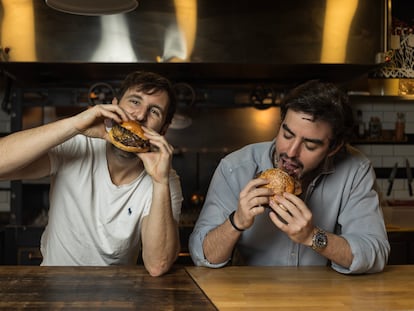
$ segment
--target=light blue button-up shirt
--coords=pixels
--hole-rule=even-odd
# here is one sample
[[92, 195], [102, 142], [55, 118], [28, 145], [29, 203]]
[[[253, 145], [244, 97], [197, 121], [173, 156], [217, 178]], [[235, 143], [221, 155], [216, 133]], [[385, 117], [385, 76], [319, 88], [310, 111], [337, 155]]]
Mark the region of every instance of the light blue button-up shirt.
[[[378, 195], [375, 189], [375, 173], [369, 160], [355, 148], [347, 146], [335, 156], [333, 160], [326, 164], [322, 172], [310, 185], [305, 194], [304, 200], [313, 214], [314, 224], [326, 231], [336, 233], [346, 239], [350, 245], [354, 257], [351, 266], [347, 269], [332, 262], [331, 267], [340, 273], [372, 273], [382, 271], [387, 262], [390, 249]], [[273, 167], [274, 142], [264, 142], [247, 146], [226, 156], [220, 163], [213, 176], [204, 205], [189, 241], [189, 249], [195, 265], [216, 268], [224, 266], [231, 260], [218, 264], [211, 264], [205, 258], [202, 247], [203, 241], [208, 232], [225, 222], [231, 212], [237, 209], [240, 192], [257, 173]], [[308, 247], [294, 242], [273, 224], [267, 212], [255, 217], [254, 225], [243, 232], [237, 243], [235, 250], [242, 262], [247, 265], [272, 266], [305, 266], [330, 264], [326, 258]]]

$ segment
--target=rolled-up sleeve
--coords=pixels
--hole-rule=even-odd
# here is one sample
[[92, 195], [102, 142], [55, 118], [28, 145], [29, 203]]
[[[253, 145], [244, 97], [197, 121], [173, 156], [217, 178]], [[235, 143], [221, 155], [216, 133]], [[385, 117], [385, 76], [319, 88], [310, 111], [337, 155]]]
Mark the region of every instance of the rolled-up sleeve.
[[350, 245], [354, 258], [352, 263], [348, 270], [338, 265], [334, 264], [331, 266], [337, 271], [346, 274], [376, 273], [382, 271], [385, 267], [390, 249], [388, 241], [384, 239], [376, 237], [370, 237], [367, 239], [357, 236], [351, 235], [343, 235]]
[[375, 174], [372, 167], [366, 163], [363, 164], [359, 168], [354, 177], [348, 196], [344, 198], [343, 203], [338, 218], [338, 222], [340, 229], [339, 234], [346, 239], [350, 246], [353, 256], [353, 260], [350, 268], [345, 268], [333, 263], [332, 266], [336, 271], [347, 274], [370, 273], [374, 273], [382, 271], [387, 263], [390, 250], [388, 239], [382, 212], [380, 206], [376, 188]]
[[[243, 183], [243, 180], [236, 179], [231, 168], [226, 166], [226, 160], [222, 159], [212, 178], [205, 202], [196, 224], [189, 240], [189, 248], [190, 254], [195, 265], [200, 266], [204, 266], [214, 268], [219, 268], [225, 266], [230, 260], [230, 258], [223, 263], [215, 264], [208, 262], [204, 255], [203, 248], [203, 242], [206, 236], [209, 232], [222, 224], [227, 220], [228, 216], [233, 210], [237, 209], [238, 199], [240, 191], [240, 182]], [[231, 187], [226, 179], [232, 180], [231, 184], [235, 186]]]
[[205, 237], [209, 231], [205, 228], [199, 228], [194, 230], [190, 237], [189, 244], [189, 248], [192, 260], [196, 266], [201, 266], [213, 268], [220, 268], [226, 265], [230, 260], [230, 258], [225, 262], [217, 264], [212, 264], [205, 258], [202, 245]]

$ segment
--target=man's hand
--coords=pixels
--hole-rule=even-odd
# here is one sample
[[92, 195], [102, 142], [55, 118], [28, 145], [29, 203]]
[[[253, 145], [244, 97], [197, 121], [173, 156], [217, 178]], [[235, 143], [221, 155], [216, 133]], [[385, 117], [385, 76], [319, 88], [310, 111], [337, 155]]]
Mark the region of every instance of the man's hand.
[[258, 215], [263, 213], [265, 210], [264, 206], [269, 204], [269, 197], [273, 195], [272, 189], [260, 187], [268, 182], [262, 178], [258, 178], [250, 181], [243, 189], [240, 193], [239, 198], [239, 202], [237, 210], [234, 216], [234, 220], [237, 227], [242, 229], [246, 229], [252, 226], [254, 222], [254, 218]]
[[[278, 201], [270, 200], [269, 204], [273, 211], [269, 214], [272, 221], [277, 227], [288, 235], [290, 239], [297, 243], [303, 244], [309, 246], [312, 244], [312, 239], [314, 228], [311, 212], [303, 201], [295, 195], [286, 192], [282, 195], [276, 195], [276, 200]], [[284, 221], [283, 221], [277, 216], [279, 215]]]
[[98, 105], [93, 106], [78, 114], [71, 118], [74, 120], [74, 126], [78, 132], [86, 136], [105, 139], [109, 141], [109, 136], [105, 128], [104, 120], [112, 120], [119, 123], [130, 120], [131, 118], [128, 113], [118, 106], [117, 98], [114, 98], [111, 105], [104, 104]]
[[165, 137], [153, 130], [142, 126], [146, 136], [150, 141], [151, 145], [155, 146], [159, 150], [149, 152], [141, 153], [137, 153], [137, 155], [142, 161], [147, 172], [152, 178], [156, 182], [162, 184], [169, 184], [169, 172], [170, 172], [173, 153], [174, 148], [166, 141]]

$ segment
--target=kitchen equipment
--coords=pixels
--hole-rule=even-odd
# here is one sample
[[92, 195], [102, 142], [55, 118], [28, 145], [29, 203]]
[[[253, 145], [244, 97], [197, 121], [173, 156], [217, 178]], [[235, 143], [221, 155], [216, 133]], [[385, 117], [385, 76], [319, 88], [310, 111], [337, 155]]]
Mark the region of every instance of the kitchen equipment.
[[412, 178], [412, 173], [409, 161], [410, 160], [406, 159], [406, 174], [408, 186], [409, 191], [409, 195], [411, 196], [413, 195], [412, 184], [411, 185], [412, 181], [413, 177]]
[[170, 124], [169, 129], [177, 130], [184, 129], [188, 127], [192, 124], [192, 119], [190, 116], [191, 112], [194, 107], [196, 100], [197, 95], [195, 90], [190, 84], [186, 83], [174, 83], [173, 88], [176, 96], [177, 104], [177, 109]]
[[[68, 78], [54, 66], [59, 62], [77, 64], [68, 68], [75, 74], [78, 82], [80, 76], [85, 77], [77, 70], [78, 64], [83, 72], [85, 62], [96, 63], [100, 67], [105, 63], [111, 64], [107, 79], [114, 79], [115, 70], [130, 71], [137, 69], [142, 70], [150, 63], [156, 64], [155, 72], [166, 71], [168, 77], [188, 72], [188, 65], [204, 63], [208, 74], [217, 74], [216, 82], [225, 78], [227, 65], [234, 70], [234, 82], [244, 76], [251, 81], [257, 81], [253, 71], [257, 71], [268, 81], [274, 80], [268, 75], [278, 75], [281, 82], [295, 83], [291, 76], [297, 76], [301, 81], [307, 77], [347, 81], [378, 67], [374, 56], [380, 51], [387, 51], [384, 40], [385, 12], [383, 1], [373, 0], [364, 0], [362, 5], [357, 6], [351, 20], [342, 17], [327, 24], [327, 15], [350, 7], [347, 1], [332, 1], [333, 9], [326, 7], [327, 0], [257, 1], [241, 0], [217, 1], [141, 1], [131, 0], [14, 0], [2, 0], [1, 5], [1, 27], [3, 48], [10, 47], [10, 61], [7, 67], [25, 62], [21, 78], [29, 78], [27, 66], [34, 65], [25, 63], [38, 62], [41, 68], [33, 72], [44, 81], [45, 75], [58, 74]], [[62, 11], [89, 15], [123, 11], [128, 8], [133, 10], [128, 13], [88, 18], [71, 14], [63, 14]], [[195, 68], [186, 81], [203, 79], [203, 71]], [[177, 58], [186, 58], [173, 66], [159, 66], [158, 61], [166, 62]], [[328, 59], [320, 57], [323, 49], [327, 53], [333, 49], [337, 50]], [[108, 40], [116, 52], [108, 52]], [[109, 32], [103, 30], [107, 22], [111, 23]], [[49, 72], [45, 67], [53, 64], [53, 71]], [[278, 69], [272, 68], [269, 64], [278, 64]], [[97, 71], [90, 71], [91, 76], [97, 76]], [[179, 19], [185, 13], [186, 20]], [[272, 24], [269, 20], [278, 21]]]
[[388, 179], [389, 183], [388, 189], [387, 191], [387, 195], [388, 197], [391, 193], [391, 192], [393, 185], [394, 179], [395, 179], [398, 167], [398, 162], [396, 162], [392, 170]]
[[115, 96], [115, 92], [113, 88], [110, 84], [103, 82], [99, 82], [94, 84], [89, 88], [88, 93], [88, 100], [90, 104], [90, 105], [107, 104], [111, 104], [112, 101]]

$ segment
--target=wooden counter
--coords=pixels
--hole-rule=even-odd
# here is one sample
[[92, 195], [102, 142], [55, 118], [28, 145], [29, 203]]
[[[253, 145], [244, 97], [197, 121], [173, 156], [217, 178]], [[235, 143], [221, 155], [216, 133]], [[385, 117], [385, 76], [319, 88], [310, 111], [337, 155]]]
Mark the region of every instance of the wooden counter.
[[218, 269], [194, 267], [174, 267], [171, 272], [161, 277], [153, 278], [141, 267], [50, 267], [28, 266], [0, 266], [0, 310], [21, 310], [26, 308], [40, 310], [74, 309], [103, 310], [204, 310], [322, 310], [414, 310], [414, 266], [387, 266], [384, 272], [371, 275], [342, 275], [326, 267], [229, 267]]
[[370, 275], [343, 275], [327, 267], [227, 267], [219, 269], [212, 269], [197, 267], [186, 267], [186, 269], [203, 291], [219, 310], [333, 310], [337, 311], [342, 310], [414, 310], [414, 266], [387, 266], [384, 272]]
[[25, 308], [40, 310], [78, 309], [115, 310], [216, 310], [205, 296], [188, 275], [183, 268], [175, 268], [169, 273], [161, 277], [151, 277], [142, 266], [128, 267], [50, 267], [28, 266], [0, 266], [0, 310], [21, 310]]

